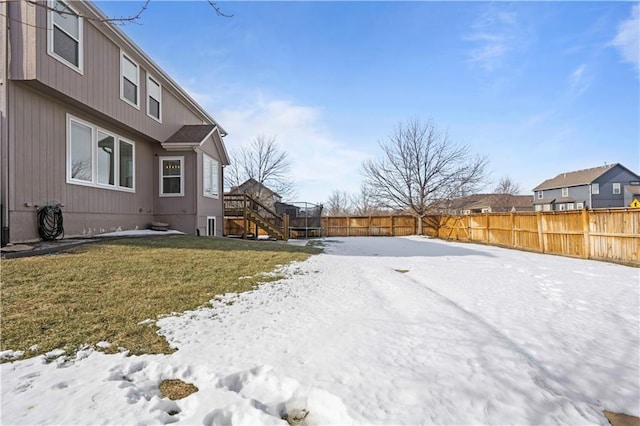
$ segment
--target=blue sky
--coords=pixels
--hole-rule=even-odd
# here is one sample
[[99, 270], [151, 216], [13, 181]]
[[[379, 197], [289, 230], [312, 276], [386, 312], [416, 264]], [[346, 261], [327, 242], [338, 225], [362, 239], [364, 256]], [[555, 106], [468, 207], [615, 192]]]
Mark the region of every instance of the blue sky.
[[[432, 120], [456, 142], [468, 144], [473, 153], [488, 156], [490, 177], [484, 192], [490, 192], [501, 177], [508, 176], [527, 194], [541, 182], [560, 173], [617, 162], [640, 174], [640, 7], [637, 2], [341, 2], [219, 2], [220, 7], [233, 18], [218, 17], [205, 1], [151, 1], [139, 24], [127, 24], [122, 29], [171, 76], [177, 81], [230, 133], [224, 140], [231, 153], [260, 134], [273, 136], [294, 161], [293, 174], [297, 184], [297, 200], [323, 203], [334, 189], [356, 192], [361, 184], [360, 163], [379, 154], [378, 141], [385, 139], [399, 122], [411, 119]], [[137, 13], [142, 1], [98, 2], [98, 6], [109, 16], [126, 16]]]

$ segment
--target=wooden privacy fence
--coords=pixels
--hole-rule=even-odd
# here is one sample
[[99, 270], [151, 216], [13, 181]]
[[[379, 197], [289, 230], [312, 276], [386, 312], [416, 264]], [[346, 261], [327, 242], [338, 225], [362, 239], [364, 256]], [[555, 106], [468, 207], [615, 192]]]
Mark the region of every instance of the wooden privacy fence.
[[[640, 266], [640, 209], [623, 209], [589, 210], [554, 212], [530, 212], [494, 213], [454, 216], [428, 216], [423, 219], [423, 234], [444, 239], [482, 243], [537, 252], [591, 259], [610, 261]], [[410, 216], [378, 216], [360, 217], [326, 217], [322, 219], [323, 232], [325, 236], [398, 236], [415, 235], [417, 231], [417, 218]]]

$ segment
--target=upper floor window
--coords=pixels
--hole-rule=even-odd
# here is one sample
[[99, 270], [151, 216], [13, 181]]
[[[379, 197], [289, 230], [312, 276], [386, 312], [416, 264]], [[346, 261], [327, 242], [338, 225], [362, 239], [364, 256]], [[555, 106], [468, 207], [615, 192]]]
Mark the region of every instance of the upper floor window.
[[139, 65], [123, 52], [121, 52], [121, 98], [135, 107], [139, 109], [139, 82], [140, 72]]
[[134, 191], [134, 177], [135, 147], [133, 143], [94, 125], [76, 118], [69, 115], [67, 121], [67, 183], [96, 186], [129, 191]]
[[613, 183], [613, 194], [620, 194], [621, 192], [621, 184], [619, 183]]
[[219, 198], [219, 186], [218, 169], [219, 165], [217, 161], [206, 155], [203, 155], [203, 195], [207, 197], [215, 198]]
[[594, 194], [599, 194], [599, 184], [597, 183], [593, 183], [591, 186], [591, 193]]
[[150, 76], [147, 76], [147, 114], [156, 120], [161, 122], [161, 86], [155, 79]]
[[184, 156], [177, 156], [175, 157], [160, 157], [160, 191], [159, 195], [163, 197], [172, 196], [184, 196]]
[[562, 197], [568, 197], [568, 187], [563, 187], [562, 190]]
[[541, 190], [539, 191], [537, 191], [537, 198], [539, 199], [543, 199], [543, 191]]
[[47, 50], [50, 55], [66, 65], [80, 73], [83, 73], [82, 56], [83, 47], [82, 44], [82, 18], [65, 2], [58, 0], [54, 0], [49, 3], [50, 10], [48, 13]]

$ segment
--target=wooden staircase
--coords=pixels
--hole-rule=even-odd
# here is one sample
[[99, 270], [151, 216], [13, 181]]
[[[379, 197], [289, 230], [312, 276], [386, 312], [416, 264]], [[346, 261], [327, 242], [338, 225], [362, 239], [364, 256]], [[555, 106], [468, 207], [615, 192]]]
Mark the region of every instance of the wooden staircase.
[[[248, 238], [252, 236], [257, 239], [257, 232], [254, 231], [256, 227], [261, 229], [269, 235], [267, 236], [277, 239], [284, 240], [288, 239], [288, 217], [279, 215], [271, 209], [247, 194], [224, 194], [224, 216], [225, 222], [229, 221], [242, 222], [242, 231], [240, 236], [243, 238]], [[225, 230], [227, 229], [226, 222], [225, 224]]]

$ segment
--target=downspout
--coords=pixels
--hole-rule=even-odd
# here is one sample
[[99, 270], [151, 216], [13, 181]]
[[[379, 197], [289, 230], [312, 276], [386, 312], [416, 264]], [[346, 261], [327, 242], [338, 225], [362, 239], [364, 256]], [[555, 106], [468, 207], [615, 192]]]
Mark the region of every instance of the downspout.
[[0, 1], [0, 31], [3, 36], [0, 40], [5, 40], [0, 43], [0, 54], [3, 58], [0, 62], [0, 162], [1, 166], [0, 179], [0, 206], [1, 204], [0, 219], [1, 245], [4, 246], [10, 241], [9, 228], [9, 166], [8, 159], [9, 155], [8, 124], [8, 71], [9, 49], [8, 2]]

